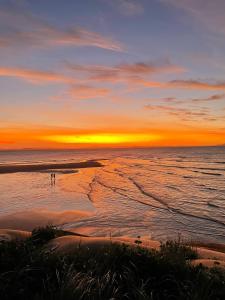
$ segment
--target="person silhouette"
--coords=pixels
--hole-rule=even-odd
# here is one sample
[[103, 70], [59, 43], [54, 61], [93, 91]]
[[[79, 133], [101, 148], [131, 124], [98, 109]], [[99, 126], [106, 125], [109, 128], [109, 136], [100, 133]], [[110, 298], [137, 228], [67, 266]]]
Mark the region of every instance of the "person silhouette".
[[51, 185], [55, 185], [55, 177], [56, 179], [55, 173], [51, 173]]

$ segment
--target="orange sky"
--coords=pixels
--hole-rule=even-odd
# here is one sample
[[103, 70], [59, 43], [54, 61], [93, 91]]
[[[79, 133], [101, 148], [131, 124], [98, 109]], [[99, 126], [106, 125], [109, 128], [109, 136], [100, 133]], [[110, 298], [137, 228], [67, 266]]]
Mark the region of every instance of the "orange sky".
[[131, 132], [124, 130], [107, 132], [101, 131], [90, 131], [86, 130], [76, 131], [72, 129], [53, 129], [35, 128], [31, 129], [17, 128], [8, 129], [1, 129], [0, 134], [1, 138], [0, 143], [0, 149], [21, 149], [25, 148], [50, 149], [75, 148], [124, 147], [136, 147], [141, 146], [145, 147], [158, 146], [191, 146], [214, 145], [219, 145], [224, 137], [224, 131], [208, 131], [203, 129], [201, 130], [195, 130], [160, 129], [155, 129], [151, 131], [144, 129], [138, 132]]
[[51, 1], [10, 1], [0, 5], [0, 149], [45, 148], [79, 148], [159, 146], [197, 146], [225, 144], [225, 43], [224, 1], [216, 0], [206, 0], [203, 7], [202, 0], [164, 0], [146, 1], [124, 0], [114, 1], [108, 0], [78, 1], [54, 1], [54, 8]]

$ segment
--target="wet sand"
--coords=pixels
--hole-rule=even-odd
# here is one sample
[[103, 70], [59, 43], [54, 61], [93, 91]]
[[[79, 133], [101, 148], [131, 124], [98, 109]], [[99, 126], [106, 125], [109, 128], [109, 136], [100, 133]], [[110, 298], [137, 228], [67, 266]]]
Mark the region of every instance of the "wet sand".
[[0, 229], [0, 242], [4, 241], [19, 240], [24, 240], [31, 236], [31, 232], [28, 231], [18, 230], [4, 229]]
[[67, 169], [76, 168], [74, 169], [87, 168], [100, 167], [104, 166], [99, 162], [94, 160], [88, 160], [88, 161], [73, 163], [68, 163], [38, 164], [26, 164], [6, 165], [0, 165], [0, 174], [12, 173], [21, 172], [30, 172], [41, 171], [51, 169], [51, 170], [58, 169]]
[[[124, 235], [129, 236], [150, 236], [157, 240], [175, 239], [181, 234], [183, 239], [205, 243], [216, 243], [225, 244], [224, 227], [224, 211], [225, 207], [224, 196], [224, 171], [225, 153], [213, 150], [200, 150], [196, 149], [188, 150], [132, 149], [132, 151], [122, 150], [114, 152], [110, 150], [99, 152], [78, 151], [60, 152], [45, 151], [39, 152], [23, 152], [7, 154], [1, 158], [0, 170], [5, 165], [13, 165], [14, 170], [18, 165], [33, 164], [36, 170], [36, 163], [47, 165], [50, 169], [31, 172], [21, 172], [5, 174], [0, 174], [0, 196], [1, 216], [26, 210], [37, 210], [44, 209], [54, 211], [79, 210], [87, 210], [95, 212], [92, 217], [69, 223], [63, 227], [86, 233], [91, 236], [107, 236], [110, 231], [112, 236]], [[89, 162], [90, 160], [101, 163], [105, 167], [99, 167], [79, 169], [52, 169], [52, 164], [59, 164], [65, 168], [65, 163]], [[52, 183], [50, 173], [56, 173], [56, 181]], [[210, 168], [211, 175], [202, 174]], [[223, 176], [214, 176], [214, 172], [223, 174]], [[103, 161], [103, 157], [109, 160]]]
[[0, 217], [0, 228], [4, 228], [16, 230], [21, 230], [32, 231], [34, 228], [42, 226], [51, 225], [57, 226], [59, 223], [60, 225], [80, 220], [80, 219], [90, 216], [93, 213], [86, 211], [73, 211], [53, 212], [53, 211], [38, 209], [40, 210], [30, 210], [7, 215]]

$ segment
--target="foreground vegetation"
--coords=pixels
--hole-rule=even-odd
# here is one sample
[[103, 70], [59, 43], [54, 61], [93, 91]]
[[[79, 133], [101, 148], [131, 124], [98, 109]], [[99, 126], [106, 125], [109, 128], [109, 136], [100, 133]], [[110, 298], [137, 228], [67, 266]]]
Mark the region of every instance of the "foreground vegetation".
[[[183, 245], [179, 242], [168, 242], [161, 245], [160, 251], [146, 250], [140, 246], [134, 247], [113, 244], [98, 250], [86, 249], [82, 247], [78, 248], [73, 254], [67, 255], [54, 254], [47, 250], [46, 245], [49, 240], [66, 233], [50, 227], [34, 230], [31, 237], [24, 241], [1, 242], [0, 247], [0, 299], [46, 300], [99, 299], [105, 300], [110, 299], [129, 299], [136, 300], [147, 299], [151, 300], [176, 299], [204, 300], [211, 299], [225, 299], [225, 272], [216, 268], [208, 269], [202, 266], [192, 267], [189, 261], [197, 257], [196, 252], [191, 248]], [[141, 245], [141, 241], [137, 244]]]

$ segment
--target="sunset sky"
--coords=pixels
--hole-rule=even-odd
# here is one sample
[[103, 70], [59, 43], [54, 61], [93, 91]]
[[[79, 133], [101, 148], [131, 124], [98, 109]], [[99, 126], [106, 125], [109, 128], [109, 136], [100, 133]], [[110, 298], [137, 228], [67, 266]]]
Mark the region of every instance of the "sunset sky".
[[60, 0], [0, 0], [0, 149], [43, 148], [78, 148], [88, 147], [218, 145], [225, 143], [225, 0]]

